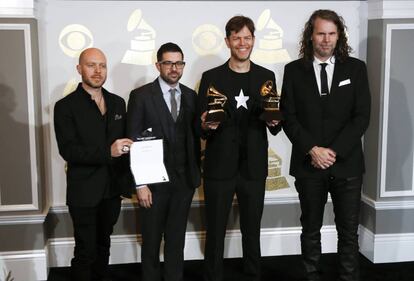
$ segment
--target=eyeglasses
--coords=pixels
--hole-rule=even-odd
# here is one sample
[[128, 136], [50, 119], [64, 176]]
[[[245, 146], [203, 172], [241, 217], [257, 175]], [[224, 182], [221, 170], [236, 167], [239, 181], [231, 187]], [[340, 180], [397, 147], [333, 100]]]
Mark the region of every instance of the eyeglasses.
[[170, 61], [162, 61], [158, 62], [158, 63], [168, 68], [172, 68], [174, 65], [177, 69], [181, 69], [184, 68], [185, 64], [185, 62], [183, 61], [178, 61], [174, 62]]

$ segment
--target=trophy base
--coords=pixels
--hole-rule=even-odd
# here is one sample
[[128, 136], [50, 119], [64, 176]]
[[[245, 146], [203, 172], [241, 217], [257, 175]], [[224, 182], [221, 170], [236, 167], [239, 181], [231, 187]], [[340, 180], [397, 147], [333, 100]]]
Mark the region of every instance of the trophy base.
[[280, 121], [284, 119], [282, 114], [281, 111], [277, 110], [266, 110], [260, 115], [260, 119], [265, 121], [268, 122], [273, 120], [277, 120]]
[[220, 122], [224, 121], [224, 120], [226, 116], [225, 112], [224, 111], [208, 112], [205, 121], [207, 123], [211, 123]]

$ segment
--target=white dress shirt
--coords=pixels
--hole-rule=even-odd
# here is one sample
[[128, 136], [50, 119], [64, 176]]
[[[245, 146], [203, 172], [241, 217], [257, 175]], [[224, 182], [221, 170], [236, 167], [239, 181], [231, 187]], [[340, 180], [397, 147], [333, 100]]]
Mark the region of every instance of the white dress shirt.
[[175, 87], [172, 87], [159, 76], [158, 79], [161, 89], [163, 96], [165, 102], [168, 107], [168, 108], [171, 113], [171, 104], [170, 100], [171, 96], [170, 89], [172, 88], [176, 88], [175, 97], [177, 104], [177, 116], [178, 116], [180, 111], [181, 97], [181, 90], [178, 82]]
[[328, 86], [329, 92], [331, 92], [331, 88], [334, 70], [335, 64], [335, 57], [333, 56], [328, 59], [329, 60], [323, 61], [320, 60], [316, 57], [314, 57], [313, 66], [317, 83], [319, 92], [320, 95], [321, 93], [321, 80], [320, 75], [321, 67], [320, 63], [327, 63], [327, 65], [325, 69], [327, 73]]

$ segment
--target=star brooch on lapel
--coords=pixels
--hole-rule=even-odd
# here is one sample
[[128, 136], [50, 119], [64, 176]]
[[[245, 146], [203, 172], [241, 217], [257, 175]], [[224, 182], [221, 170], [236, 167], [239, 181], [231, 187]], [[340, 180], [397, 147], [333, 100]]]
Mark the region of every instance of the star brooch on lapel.
[[245, 107], [243, 108], [248, 109], [247, 104], [248, 99], [249, 101], [249, 96], [245, 96], [242, 89], [241, 88], [239, 95], [234, 97], [237, 102], [237, 110], [240, 107]]

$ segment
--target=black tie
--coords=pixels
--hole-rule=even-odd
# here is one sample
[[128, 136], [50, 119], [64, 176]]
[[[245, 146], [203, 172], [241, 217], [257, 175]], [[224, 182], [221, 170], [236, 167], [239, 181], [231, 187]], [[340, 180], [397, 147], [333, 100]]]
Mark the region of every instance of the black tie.
[[325, 96], [329, 94], [329, 90], [328, 86], [327, 75], [326, 69], [327, 63], [322, 63], [320, 64], [321, 68], [320, 74], [321, 82], [321, 96]]
[[177, 118], [177, 103], [175, 98], [176, 90], [175, 88], [172, 88], [168, 91], [170, 92], [170, 96], [171, 112], [172, 117], [175, 122]]

